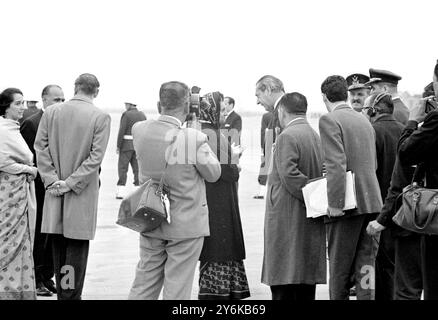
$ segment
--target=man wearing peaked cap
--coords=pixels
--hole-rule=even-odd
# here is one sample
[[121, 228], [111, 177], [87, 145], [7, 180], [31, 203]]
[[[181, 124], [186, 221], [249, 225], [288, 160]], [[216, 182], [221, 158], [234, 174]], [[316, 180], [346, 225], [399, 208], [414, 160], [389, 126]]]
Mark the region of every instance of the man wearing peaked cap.
[[126, 110], [122, 115], [120, 122], [120, 127], [117, 142], [117, 153], [119, 154], [118, 167], [118, 171], [119, 179], [117, 183], [117, 189], [116, 199], [124, 199], [128, 168], [130, 163], [134, 176], [134, 185], [139, 186], [138, 169], [138, 165], [135, 151], [133, 145], [133, 139], [131, 131], [133, 125], [137, 122], [146, 120], [146, 116], [136, 108], [136, 104], [129, 102], [125, 102], [125, 108]]
[[348, 76], [346, 79], [348, 85], [349, 99], [350, 104], [356, 112], [361, 112], [363, 108], [365, 100], [370, 94], [370, 87], [367, 83], [369, 82], [370, 78], [367, 76], [359, 73], [355, 73]]
[[402, 77], [390, 71], [370, 68], [369, 70], [370, 76], [370, 80], [367, 84], [371, 86], [371, 93], [377, 93], [386, 92], [391, 94], [393, 101], [394, 107], [394, 111], [393, 115], [396, 120], [401, 123], [405, 125], [407, 123], [409, 116], [409, 110], [398, 95], [398, 90], [397, 86], [399, 81]]

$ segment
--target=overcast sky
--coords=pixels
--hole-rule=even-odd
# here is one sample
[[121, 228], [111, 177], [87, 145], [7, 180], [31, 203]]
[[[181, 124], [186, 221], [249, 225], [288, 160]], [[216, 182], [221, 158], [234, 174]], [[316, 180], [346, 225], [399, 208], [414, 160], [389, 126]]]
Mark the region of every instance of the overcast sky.
[[68, 99], [72, 96], [74, 79], [82, 72], [94, 73], [101, 82], [101, 92], [95, 104], [103, 108], [123, 108], [123, 101], [136, 102], [142, 109], [155, 108], [160, 84], [165, 81], [176, 80], [201, 87], [203, 93], [218, 90], [235, 98], [237, 102], [236, 108], [242, 110], [263, 110], [256, 103], [254, 92], [255, 82], [264, 74], [272, 74], [283, 80], [287, 92], [297, 91], [307, 95], [310, 111], [325, 110], [320, 95], [320, 84], [328, 75], [339, 74], [345, 76], [356, 71], [367, 74], [370, 67], [386, 69], [401, 75], [400, 89], [420, 94], [423, 87], [432, 80], [432, 71], [438, 56], [438, 0], [396, 1], [378, 1], [308, 0], [304, 1], [262, 0], [249, 1], [229, 0], [150, 1], [118, 0], [46, 0], [40, 1], [1, 0], [0, 31], [2, 35], [0, 89], [12, 86], [22, 89], [27, 100], [39, 100], [42, 87], [50, 83], [61, 84]]

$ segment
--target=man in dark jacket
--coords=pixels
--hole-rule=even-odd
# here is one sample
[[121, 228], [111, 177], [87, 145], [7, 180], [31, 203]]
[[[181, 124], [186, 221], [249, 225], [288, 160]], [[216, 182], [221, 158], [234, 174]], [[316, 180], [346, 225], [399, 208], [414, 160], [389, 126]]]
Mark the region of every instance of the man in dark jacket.
[[[425, 172], [425, 188], [438, 189], [438, 110], [432, 111], [426, 114], [426, 105], [427, 99], [422, 99], [411, 111], [408, 123], [400, 139], [398, 150], [400, 161], [403, 165], [421, 165]], [[422, 235], [421, 246], [421, 253], [422, 275], [425, 300], [438, 300], [438, 235]], [[438, 97], [438, 62], [434, 68], [433, 81], [433, 85], [436, 97]], [[424, 121], [423, 125], [418, 128], [418, 124]], [[415, 180], [420, 180], [420, 176]]]
[[228, 137], [231, 137], [231, 143], [234, 143], [236, 145], [240, 145], [241, 143], [242, 119], [240, 115], [234, 110], [235, 104], [235, 100], [231, 97], [225, 97], [224, 100], [225, 110], [227, 114], [225, 119], [225, 123], [221, 124], [221, 129], [225, 129], [228, 130]]
[[125, 195], [125, 187], [127, 179], [127, 174], [130, 163], [134, 177], [134, 185], [139, 186], [138, 169], [138, 164], [135, 151], [133, 145], [133, 138], [131, 132], [132, 126], [137, 122], [146, 120], [145, 114], [137, 109], [135, 104], [126, 101], [125, 106], [126, 110], [122, 115], [120, 122], [120, 127], [117, 140], [117, 153], [119, 154], [118, 167], [118, 171], [119, 179], [117, 183], [118, 187], [116, 197], [118, 199], [122, 199]]
[[[393, 116], [394, 107], [391, 95], [385, 92], [378, 94], [374, 93], [366, 100], [364, 109], [371, 122], [376, 134], [377, 173], [382, 199], [385, 199], [390, 185], [392, 174], [397, 153], [397, 144], [404, 127], [401, 123], [397, 122]], [[378, 253], [376, 259], [376, 300], [393, 300], [394, 294], [394, 240], [389, 229], [381, 232]]]
[[[35, 186], [37, 205], [37, 215], [35, 233], [35, 238], [33, 252], [35, 267], [36, 285], [37, 295], [42, 296], [50, 296], [57, 291], [53, 281], [54, 271], [50, 238], [49, 234], [41, 233], [41, 227], [45, 194], [45, 188], [43, 183], [39, 174], [35, 180]], [[42, 94], [43, 109], [38, 109], [37, 112], [25, 119], [21, 125], [20, 130], [23, 137], [34, 155], [34, 164], [36, 165], [36, 158], [34, 146], [35, 139], [40, 121], [45, 109], [49, 106], [57, 103], [64, 102], [64, 95], [62, 89], [56, 85], [48, 85], [43, 89]]]
[[271, 122], [273, 117], [273, 113], [271, 112], [267, 112], [263, 114], [261, 122], [261, 164], [259, 173], [258, 180], [260, 186], [258, 194], [254, 195], [253, 199], [264, 199], [266, 192], [267, 175], [265, 171], [265, 135], [269, 125]]

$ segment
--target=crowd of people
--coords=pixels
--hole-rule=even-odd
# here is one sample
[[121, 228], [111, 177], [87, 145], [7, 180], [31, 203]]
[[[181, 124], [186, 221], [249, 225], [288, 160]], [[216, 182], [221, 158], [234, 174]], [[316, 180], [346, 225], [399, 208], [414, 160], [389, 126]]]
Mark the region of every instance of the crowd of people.
[[[329, 294], [331, 300], [346, 300], [354, 293], [359, 300], [405, 300], [438, 299], [438, 237], [405, 230], [391, 220], [401, 205], [399, 200], [404, 188], [415, 179], [432, 189], [438, 187], [438, 110], [428, 109], [429, 101], [438, 97], [438, 64], [434, 68], [433, 81], [425, 89], [422, 99], [410, 111], [397, 94], [397, 85], [401, 77], [389, 71], [370, 69], [370, 75], [329, 76], [321, 84], [322, 99], [328, 110], [319, 120], [319, 135], [307, 121], [307, 98], [299, 92], [286, 93], [282, 81], [269, 74], [257, 80], [255, 91], [257, 102], [268, 112], [263, 116], [261, 136], [262, 158], [259, 177], [260, 191], [254, 198], [265, 199], [264, 248], [261, 281], [270, 287], [273, 300], [315, 300], [316, 285], [327, 283], [327, 255], [329, 274]], [[169, 218], [155, 229], [140, 234], [140, 257], [128, 299], [158, 299], [161, 292], [163, 299], [190, 300], [196, 267], [199, 261], [199, 299], [244, 299], [251, 296], [244, 264], [246, 256], [238, 195], [240, 167], [242, 119], [234, 110], [235, 100], [217, 91], [205, 94], [191, 118], [191, 91], [186, 84], [172, 80], [160, 86], [157, 119], [149, 119], [130, 102], [121, 118], [117, 142], [119, 176], [116, 198], [125, 199], [128, 165], [132, 165], [135, 187], [162, 179], [169, 193]], [[81, 299], [88, 259], [89, 243], [95, 237], [101, 166], [110, 136], [110, 115], [93, 104], [101, 85], [93, 74], [82, 74], [75, 81], [74, 97], [66, 102], [62, 89], [56, 85], [47, 85], [42, 92], [43, 109], [26, 108], [23, 93], [17, 88], [4, 89], [0, 96], [0, 299], [29, 299], [56, 294], [59, 300]], [[310, 182], [323, 177], [327, 180], [327, 213], [322, 217], [308, 218], [302, 189]], [[349, 170], [354, 173], [356, 208], [345, 209], [346, 175]], [[421, 169], [422, 177], [414, 176], [414, 168]]]

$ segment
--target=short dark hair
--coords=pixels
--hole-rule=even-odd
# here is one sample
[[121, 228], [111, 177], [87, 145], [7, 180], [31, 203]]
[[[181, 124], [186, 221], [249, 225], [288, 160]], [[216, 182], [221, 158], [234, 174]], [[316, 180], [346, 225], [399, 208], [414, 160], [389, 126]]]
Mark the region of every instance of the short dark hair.
[[321, 86], [321, 92], [326, 95], [327, 99], [332, 103], [340, 101], [346, 101], [348, 98], [348, 87], [347, 82], [342, 76], [336, 75], [332, 75], [325, 79]]
[[297, 114], [302, 115], [306, 114], [307, 110], [307, 106], [308, 106], [306, 97], [303, 95], [297, 92], [293, 92], [291, 93], [287, 93], [280, 99], [279, 103], [280, 107], [281, 105], [285, 111], [290, 114]]
[[87, 95], [92, 95], [96, 93], [100, 86], [100, 84], [96, 76], [92, 74], [87, 73], [83, 73], [85, 74], [82, 74], [76, 79], [75, 84], [75, 93], [79, 92], [79, 91]]
[[18, 94], [23, 95], [22, 91], [16, 88], [7, 88], [0, 93], [0, 116], [4, 116], [6, 112], [6, 111], [14, 100], [14, 94]]
[[228, 99], [228, 103], [233, 105], [234, 107], [235, 105], [235, 100], [231, 97], [228, 96], [223, 99]]
[[162, 84], [160, 88], [159, 94], [160, 104], [164, 109], [169, 110], [173, 110], [179, 108], [183, 106], [187, 103], [190, 91], [188, 86], [181, 82], [176, 81], [167, 82]]
[[[384, 114], [393, 114], [394, 108], [394, 107], [391, 95], [387, 93], [375, 93], [371, 95], [370, 96], [370, 103], [376, 108], [379, 113]], [[379, 99], [376, 104], [375, 102], [376, 102], [376, 98], [380, 98]]]
[[51, 88], [56, 87], [60, 89], [61, 90], [63, 89], [58, 85], [51, 84], [46, 86], [45, 86], [42, 91], [41, 96], [42, 98], [47, 95], [48, 95]]

